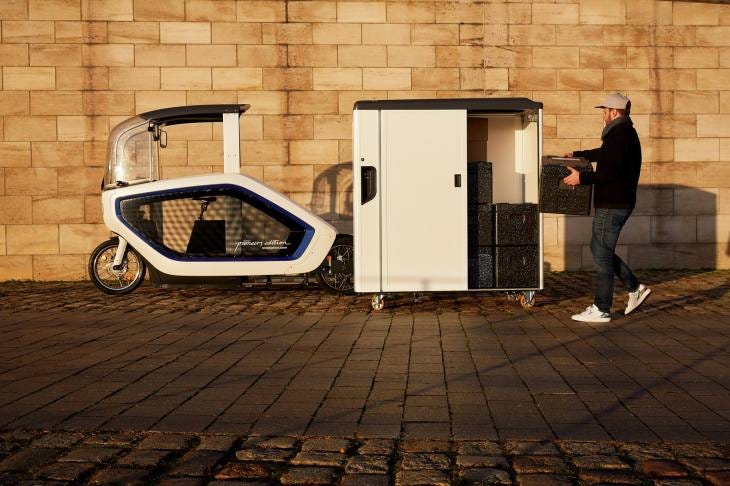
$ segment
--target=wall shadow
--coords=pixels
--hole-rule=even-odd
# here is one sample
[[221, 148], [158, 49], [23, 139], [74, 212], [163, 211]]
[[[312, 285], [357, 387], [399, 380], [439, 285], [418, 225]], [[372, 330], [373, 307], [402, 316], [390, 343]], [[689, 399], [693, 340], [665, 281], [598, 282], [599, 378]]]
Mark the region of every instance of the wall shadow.
[[335, 226], [340, 233], [352, 234], [353, 203], [352, 199], [353, 183], [352, 162], [348, 161], [331, 166], [317, 175], [313, 181], [310, 207], [313, 212]]

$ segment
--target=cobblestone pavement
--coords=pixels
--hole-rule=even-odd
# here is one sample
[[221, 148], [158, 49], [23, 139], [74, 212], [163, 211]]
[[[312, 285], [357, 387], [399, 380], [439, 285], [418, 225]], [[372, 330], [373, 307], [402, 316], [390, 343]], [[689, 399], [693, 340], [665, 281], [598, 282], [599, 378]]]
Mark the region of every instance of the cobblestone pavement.
[[693, 485], [730, 483], [730, 272], [641, 272], [655, 292], [641, 309], [628, 317], [621, 314], [625, 293], [618, 292], [612, 323], [592, 326], [571, 321], [570, 315], [591, 303], [592, 274], [581, 273], [550, 274], [536, 306], [528, 311], [496, 294], [427, 294], [414, 301], [411, 296], [388, 297], [385, 311], [371, 313], [368, 296], [332, 296], [317, 289], [165, 290], [144, 286], [129, 296], [107, 297], [87, 283], [3, 283], [0, 292], [0, 430], [0, 484], [48, 482], [222, 484], [244, 481], [266, 484], [621, 484]]

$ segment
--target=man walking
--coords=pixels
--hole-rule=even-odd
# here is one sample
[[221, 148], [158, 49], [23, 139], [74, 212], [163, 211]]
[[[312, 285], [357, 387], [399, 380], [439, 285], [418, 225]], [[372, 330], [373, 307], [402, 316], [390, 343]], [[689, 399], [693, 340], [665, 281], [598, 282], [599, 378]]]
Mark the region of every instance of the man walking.
[[621, 230], [635, 207], [636, 193], [641, 167], [641, 148], [639, 139], [630, 117], [630, 99], [616, 92], [608, 95], [603, 103], [595, 108], [602, 108], [604, 127], [601, 135], [602, 143], [600, 148], [574, 152], [569, 155], [584, 157], [597, 163], [596, 172], [580, 172], [569, 166], [570, 174], [562, 180], [569, 186], [593, 184], [595, 213], [592, 228], [591, 251], [598, 269], [597, 273], [594, 303], [583, 312], [572, 316], [575, 321], [602, 323], [611, 321], [610, 312], [614, 289], [614, 274], [619, 277], [629, 291], [628, 303], [624, 313], [628, 314], [637, 308], [651, 294], [651, 289], [640, 283], [626, 263], [614, 252]]

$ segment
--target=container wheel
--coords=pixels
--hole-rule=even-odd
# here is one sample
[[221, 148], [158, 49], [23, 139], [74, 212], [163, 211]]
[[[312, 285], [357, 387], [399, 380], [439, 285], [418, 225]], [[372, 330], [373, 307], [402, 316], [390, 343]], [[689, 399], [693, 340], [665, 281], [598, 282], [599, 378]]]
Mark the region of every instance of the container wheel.
[[338, 235], [333, 244], [324, 261], [316, 271], [316, 278], [323, 289], [328, 292], [335, 293], [351, 293], [354, 288], [354, 259], [353, 238], [349, 235]]
[[534, 306], [536, 299], [536, 291], [525, 291], [520, 294], [519, 301], [522, 307], [526, 309], [531, 308]]
[[371, 301], [371, 305], [373, 310], [378, 311], [382, 310], [384, 307], [384, 298], [385, 298], [383, 294], [374, 294], [372, 297]]
[[91, 279], [95, 286], [105, 293], [115, 295], [130, 293], [137, 288], [144, 279], [146, 270], [145, 262], [134, 249], [128, 246], [123, 260], [120, 266], [115, 269], [114, 262], [119, 242], [118, 238], [113, 238], [102, 243], [94, 249], [89, 258], [88, 270]]

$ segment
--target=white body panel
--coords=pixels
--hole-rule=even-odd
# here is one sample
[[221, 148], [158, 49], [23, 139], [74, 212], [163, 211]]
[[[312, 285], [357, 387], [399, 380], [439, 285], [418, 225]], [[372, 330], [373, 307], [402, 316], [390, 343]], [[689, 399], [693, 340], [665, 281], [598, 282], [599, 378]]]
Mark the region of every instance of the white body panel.
[[[466, 197], [466, 110], [386, 110], [381, 113], [382, 193], [382, 287], [383, 291], [418, 291], [467, 290], [467, 230]], [[462, 178], [461, 187], [455, 187], [455, 174]]]
[[[379, 110], [367, 110], [363, 111], [355, 110], [353, 117], [353, 156], [355, 161], [353, 173], [353, 209], [358, 213], [354, 220], [353, 230], [354, 250], [354, 266], [355, 288], [361, 292], [376, 292], [381, 290], [381, 229], [380, 225], [381, 209], [381, 195], [379, 178], [381, 174], [380, 153], [380, 133]], [[378, 189], [374, 198], [362, 205], [362, 172], [361, 167], [374, 167], [377, 187]]]
[[[249, 177], [238, 174], [213, 174], [167, 180], [163, 180], [104, 191], [102, 197], [104, 222], [110, 230], [120, 235], [151, 264], [162, 273], [178, 276], [226, 276], [267, 275], [305, 273], [313, 270], [320, 265], [331, 247], [336, 235], [336, 229], [331, 225], [273, 189]], [[290, 213], [314, 228], [314, 235], [301, 256], [294, 260], [245, 261], [232, 258], [222, 261], [214, 261], [176, 260], [162, 254], [152, 247], [121, 221], [115, 210], [117, 200], [123, 197], [163, 191], [218, 185], [235, 185], [253, 192]]]

